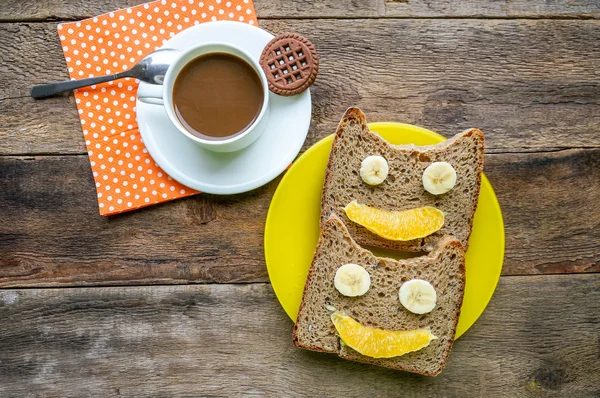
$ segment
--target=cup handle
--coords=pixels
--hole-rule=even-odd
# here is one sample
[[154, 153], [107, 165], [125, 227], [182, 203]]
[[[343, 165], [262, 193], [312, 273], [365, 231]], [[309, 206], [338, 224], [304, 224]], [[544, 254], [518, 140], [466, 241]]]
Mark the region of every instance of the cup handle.
[[140, 84], [138, 88], [138, 99], [142, 102], [159, 105], [164, 105], [163, 94], [163, 85], [147, 84]]

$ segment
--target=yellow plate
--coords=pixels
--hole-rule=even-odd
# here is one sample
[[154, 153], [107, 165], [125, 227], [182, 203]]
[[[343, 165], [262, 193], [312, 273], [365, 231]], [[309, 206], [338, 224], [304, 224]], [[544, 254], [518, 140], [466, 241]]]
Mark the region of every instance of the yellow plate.
[[[264, 242], [266, 263], [272, 285], [278, 299], [290, 318], [295, 321], [301, 300], [306, 277], [319, 236], [320, 200], [325, 171], [333, 139], [332, 135], [318, 142], [297, 159], [285, 174], [272, 199], [266, 222]], [[499, 204], [489, 180], [483, 175], [478, 206], [475, 216], [469, 249], [466, 254], [466, 283], [464, 299], [456, 334], [456, 338], [463, 334], [479, 317], [492, 297], [501, 273], [504, 254], [504, 226]], [[444, 141], [445, 137], [420, 127], [398, 123], [370, 123], [370, 128], [392, 144], [405, 144], [428, 145]], [[378, 251], [376, 255], [399, 258], [398, 253], [391, 251]]]

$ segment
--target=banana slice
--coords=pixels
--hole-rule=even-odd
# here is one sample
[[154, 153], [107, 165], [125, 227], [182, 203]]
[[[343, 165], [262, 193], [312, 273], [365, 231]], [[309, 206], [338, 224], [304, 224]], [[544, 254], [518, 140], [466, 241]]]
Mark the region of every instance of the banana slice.
[[366, 184], [373, 185], [378, 185], [382, 183], [386, 178], [388, 174], [389, 168], [388, 164], [386, 159], [381, 156], [377, 155], [368, 156], [362, 161], [360, 169], [360, 175], [362, 179]]
[[370, 287], [370, 275], [364, 268], [356, 264], [344, 264], [336, 272], [334, 279], [334, 287], [343, 295], [350, 297], [360, 296], [366, 293]]
[[430, 192], [431, 194], [438, 195], [443, 194], [453, 189], [456, 183], [457, 177], [455, 169], [448, 162], [434, 162], [425, 169], [422, 178], [423, 185], [426, 191]]
[[436, 292], [432, 285], [427, 281], [419, 279], [412, 279], [402, 284], [399, 290], [399, 296], [401, 304], [408, 310], [416, 314], [423, 314], [431, 312], [436, 307], [437, 296]]

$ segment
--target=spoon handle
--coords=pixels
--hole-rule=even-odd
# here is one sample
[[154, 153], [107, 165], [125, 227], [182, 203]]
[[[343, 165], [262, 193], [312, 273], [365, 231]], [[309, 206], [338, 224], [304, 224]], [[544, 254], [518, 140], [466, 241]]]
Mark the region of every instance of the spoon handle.
[[36, 99], [49, 97], [63, 92], [72, 90], [74, 89], [115, 80], [128, 76], [126, 73], [117, 73], [117, 74], [74, 80], [69, 80], [61, 82], [38, 85], [33, 87], [30, 92], [31, 96]]

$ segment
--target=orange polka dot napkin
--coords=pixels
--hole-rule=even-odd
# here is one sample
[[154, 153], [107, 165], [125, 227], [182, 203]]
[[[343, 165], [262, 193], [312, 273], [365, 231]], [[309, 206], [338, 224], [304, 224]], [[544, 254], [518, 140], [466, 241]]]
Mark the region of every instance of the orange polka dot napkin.
[[[110, 215], [170, 200], [192, 195], [198, 192], [178, 183], [165, 173], [152, 159], [142, 141], [136, 120], [136, 94], [138, 83], [136, 79], [128, 78], [76, 90], [74, 94], [96, 186], [100, 215]], [[71, 80], [117, 73], [128, 69], [149, 53], [157, 49], [170, 38], [184, 29], [200, 23], [219, 20], [230, 20], [257, 24], [252, 0], [161, 0], [121, 10], [77, 22], [60, 24], [57, 28]]]

